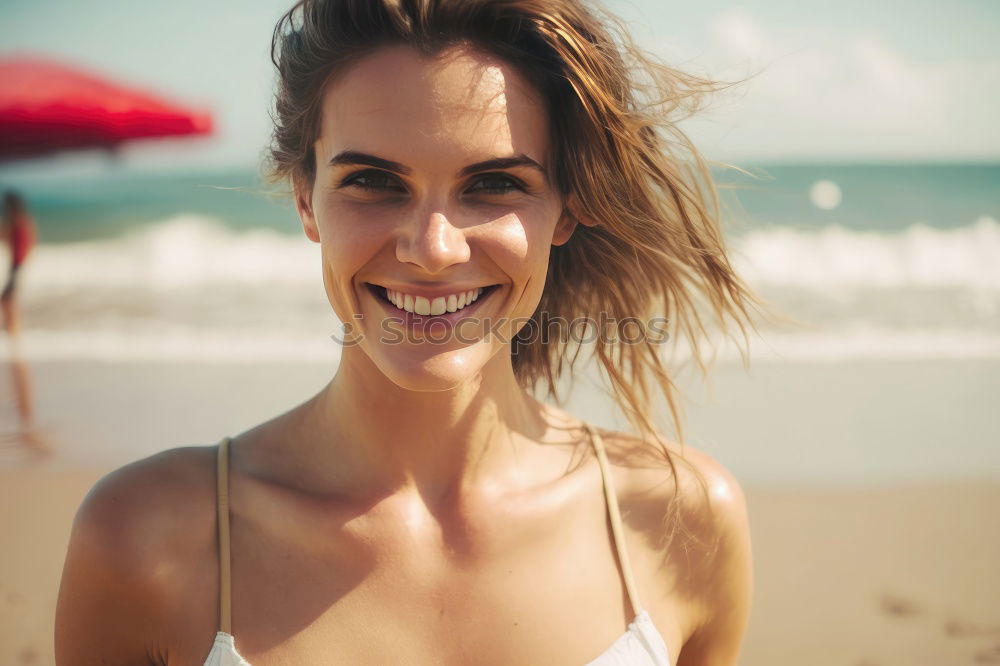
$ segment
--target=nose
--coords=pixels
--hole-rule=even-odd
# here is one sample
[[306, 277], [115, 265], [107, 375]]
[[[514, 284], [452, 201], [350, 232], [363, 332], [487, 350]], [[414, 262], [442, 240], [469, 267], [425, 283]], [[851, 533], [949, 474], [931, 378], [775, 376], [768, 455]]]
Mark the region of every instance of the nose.
[[418, 265], [429, 273], [438, 273], [452, 265], [468, 261], [471, 253], [464, 231], [452, 224], [448, 217], [440, 211], [433, 211], [415, 216], [400, 235], [396, 245], [396, 257], [401, 262]]

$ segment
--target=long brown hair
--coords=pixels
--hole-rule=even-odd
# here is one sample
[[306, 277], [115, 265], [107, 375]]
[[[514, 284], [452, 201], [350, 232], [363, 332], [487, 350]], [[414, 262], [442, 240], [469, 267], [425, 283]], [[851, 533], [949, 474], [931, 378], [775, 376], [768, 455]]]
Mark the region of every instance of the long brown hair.
[[682, 338], [701, 371], [706, 371], [702, 343], [713, 334], [713, 325], [735, 339], [744, 359], [748, 328], [754, 327], [749, 312], [762, 304], [731, 268], [719, 224], [719, 204], [708, 165], [675, 123], [721, 86], [663, 65], [637, 48], [619, 19], [581, 0], [301, 0], [279, 20], [272, 37], [272, 59], [280, 75], [275, 97], [274, 130], [266, 171], [270, 181], [311, 185], [315, 176], [313, 144], [319, 133], [319, 103], [326, 78], [355, 59], [386, 44], [408, 44], [428, 54], [458, 43], [469, 43], [507, 59], [538, 87], [549, 111], [554, 179], [575, 215], [596, 224], [578, 226], [568, 243], [552, 247], [544, 292], [532, 320], [512, 342], [512, 363], [519, 382], [532, 391], [540, 382], [557, 401], [559, 378], [572, 377], [582, 345], [572, 340], [541, 341], [528, 333], [546, 329], [546, 317], [568, 322], [605, 317], [618, 337], [601, 335], [593, 348], [616, 402], [644, 440], [657, 442], [676, 476], [674, 462], [651, 417], [657, 386], [666, 400], [678, 440], [684, 445], [677, 389], [666, 367], [664, 345], [648, 336], [629, 342], [628, 324], [658, 316], [667, 317], [674, 350]]

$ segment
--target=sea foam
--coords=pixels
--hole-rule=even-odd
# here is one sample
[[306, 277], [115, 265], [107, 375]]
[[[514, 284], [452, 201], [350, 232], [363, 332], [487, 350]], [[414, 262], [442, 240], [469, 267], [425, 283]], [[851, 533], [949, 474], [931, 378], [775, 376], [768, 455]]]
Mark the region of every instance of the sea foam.
[[[114, 238], [38, 246], [24, 269], [20, 286], [25, 333], [20, 352], [32, 358], [99, 358], [109, 360], [337, 360], [340, 350], [330, 337], [340, 330], [323, 286], [320, 246], [300, 234], [288, 234], [269, 229], [235, 230], [217, 218], [189, 214], [176, 216]], [[833, 360], [849, 358], [1000, 357], [1000, 222], [985, 215], [965, 227], [938, 230], [917, 223], [900, 232], [854, 231], [833, 225], [812, 231], [788, 227], [759, 228], [731, 239], [735, 266], [769, 302], [801, 323], [800, 327], [762, 327], [751, 348], [754, 356], [779, 360]], [[721, 358], [736, 358], [733, 350], [721, 347]]]

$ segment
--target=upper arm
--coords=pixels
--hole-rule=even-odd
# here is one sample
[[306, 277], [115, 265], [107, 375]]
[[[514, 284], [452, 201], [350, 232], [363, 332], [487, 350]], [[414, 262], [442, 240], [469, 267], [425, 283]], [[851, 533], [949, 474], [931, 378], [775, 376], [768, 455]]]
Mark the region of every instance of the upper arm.
[[737, 663], [749, 620], [753, 591], [753, 572], [750, 533], [746, 500], [741, 486], [727, 469], [708, 455], [698, 452], [692, 461], [702, 474], [707, 484], [709, 504], [706, 520], [715, 538], [711, 557], [706, 559], [702, 604], [704, 611], [702, 619], [683, 647], [677, 666], [733, 666]]
[[151, 551], [154, 547], [154, 521], [148, 511], [148, 497], [152, 471], [148, 462], [140, 461], [109, 473], [92, 488], [79, 508], [74, 520], [59, 590], [55, 622], [55, 653], [57, 666], [71, 666], [88, 664], [152, 664], [161, 617], [162, 597], [155, 576], [150, 575]]

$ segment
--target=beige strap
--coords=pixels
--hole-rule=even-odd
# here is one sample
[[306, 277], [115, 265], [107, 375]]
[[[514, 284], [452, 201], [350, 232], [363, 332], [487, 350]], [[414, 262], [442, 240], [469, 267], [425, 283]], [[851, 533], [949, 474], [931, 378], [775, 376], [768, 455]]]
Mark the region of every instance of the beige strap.
[[219, 548], [220, 592], [220, 628], [222, 632], [231, 633], [231, 600], [229, 518], [229, 490], [228, 486], [229, 456], [229, 437], [225, 437], [218, 446], [217, 474], [217, 496]]
[[607, 508], [610, 520], [614, 544], [625, 587], [634, 615], [638, 615], [643, 611], [636, 588], [625, 546], [622, 530], [620, 513], [612, 476], [606, 454], [603, 441], [596, 429], [588, 423], [583, 423], [589, 433], [597, 456], [602, 476]]

